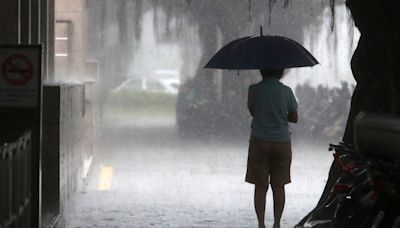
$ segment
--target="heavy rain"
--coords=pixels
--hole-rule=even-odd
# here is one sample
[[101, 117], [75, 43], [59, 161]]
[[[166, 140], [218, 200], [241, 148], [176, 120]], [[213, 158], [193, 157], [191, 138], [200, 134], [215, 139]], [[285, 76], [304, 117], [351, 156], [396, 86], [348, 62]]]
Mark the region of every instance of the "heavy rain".
[[[260, 35], [260, 25], [265, 35], [287, 36], [297, 41], [313, 54], [320, 64], [313, 67], [287, 70], [282, 82], [292, 88], [298, 102], [299, 123], [290, 125], [293, 155], [291, 170], [292, 183], [286, 186], [286, 203], [280, 227], [293, 227], [316, 205], [324, 189], [333, 157], [328, 148], [329, 143], [337, 143], [341, 141], [349, 112], [350, 100], [355, 84], [350, 68], [350, 59], [358, 41], [359, 34], [343, 1], [337, 1], [333, 7], [328, 1], [310, 0], [306, 3], [297, 1], [231, 0], [170, 0], [166, 1], [148, 0], [87, 0], [86, 5], [85, 25], [87, 33], [86, 48], [87, 56], [99, 65], [98, 87], [99, 117], [97, 152], [83, 186], [67, 208], [67, 227], [257, 227], [257, 220], [253, 204], [253, 185], [244, 182], [249, 144], [251, 117], [247, 109], [247, 88], [262, 79], [258, 70], [212, 70], [203, 68], [209, 59], [225, 44], [240, 37]], [[266, 226], [271, 227], [273, 223], [272, 191], [267, 192]]]

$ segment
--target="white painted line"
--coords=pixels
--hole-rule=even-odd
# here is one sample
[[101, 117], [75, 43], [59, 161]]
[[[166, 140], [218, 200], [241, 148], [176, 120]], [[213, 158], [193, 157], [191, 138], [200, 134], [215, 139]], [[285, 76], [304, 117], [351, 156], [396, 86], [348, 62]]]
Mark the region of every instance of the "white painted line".
[[111, 166], [106, 166], [102, 165], [101, 168], [100, 176], [99, 181], [97, 186], [97, 190], [102, 191], [108, 191], [111, 189], [112, 183], [113, 171], [113, 167]]

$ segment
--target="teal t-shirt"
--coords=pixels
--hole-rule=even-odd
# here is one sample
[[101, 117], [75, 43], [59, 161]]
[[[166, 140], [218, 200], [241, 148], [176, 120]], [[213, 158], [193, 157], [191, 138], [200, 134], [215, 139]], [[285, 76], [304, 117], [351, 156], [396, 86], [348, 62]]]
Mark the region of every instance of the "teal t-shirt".
[[252, 131], [252, 135], [265, 140], [281, 142], [291, 140], [288, 123], [288, 113], [291, 112], [297, 111], [298, 106], [294, 95], [290, 87], [284, 85], [276, 78], [265, 78], [260, 82], [249, 87], [248, 94], [248, 108], [253, 118], [251, 125]]

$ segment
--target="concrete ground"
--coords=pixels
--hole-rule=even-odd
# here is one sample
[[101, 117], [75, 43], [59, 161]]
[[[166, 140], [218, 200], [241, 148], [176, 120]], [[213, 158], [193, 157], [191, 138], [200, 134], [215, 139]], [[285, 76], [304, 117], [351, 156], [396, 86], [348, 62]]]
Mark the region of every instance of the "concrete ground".
[[[235, 227], [257, 227], [256, 218], [253, 207], [253, 186], [244, 182], [247, 154], [247, 142], [220, 142], [212, 140], [202, 141], [179, 139], [172, 123], [167, 121], [152, 121], [141, 124], [131, 124], [115, 119], [112, 123], [104, 128], [104, 133], [99, 148], [98, 156], [94, 160], [93, 165], [83, 191], [78, 193], [72, 201], [67, 218], [67, 226], [72, 228], [101, 227], [107, 228], [118, 227], [168, 227], [197, 228], [210, 227], [214, 228]], [[292, 227], [316, 205], [325, 184], [332, 156], [326, 147], [305, 146], [297, 142], [293, 147], [292, 182], [286, 189], [287, 194], [286, 205], [281, 228]], [[266, 222], [268, 227], [272, 227], [272, 209], [271, 192], [268, 193]]]

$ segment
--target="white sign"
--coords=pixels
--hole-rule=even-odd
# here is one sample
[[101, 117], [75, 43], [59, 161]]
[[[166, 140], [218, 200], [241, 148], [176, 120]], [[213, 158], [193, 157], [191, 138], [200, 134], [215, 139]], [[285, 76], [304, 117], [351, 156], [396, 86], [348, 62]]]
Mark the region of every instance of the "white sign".
[[41, 48], [38, 46], [0, 46], [0, 107], [37, 107], [39, 103], [41, 88]]

